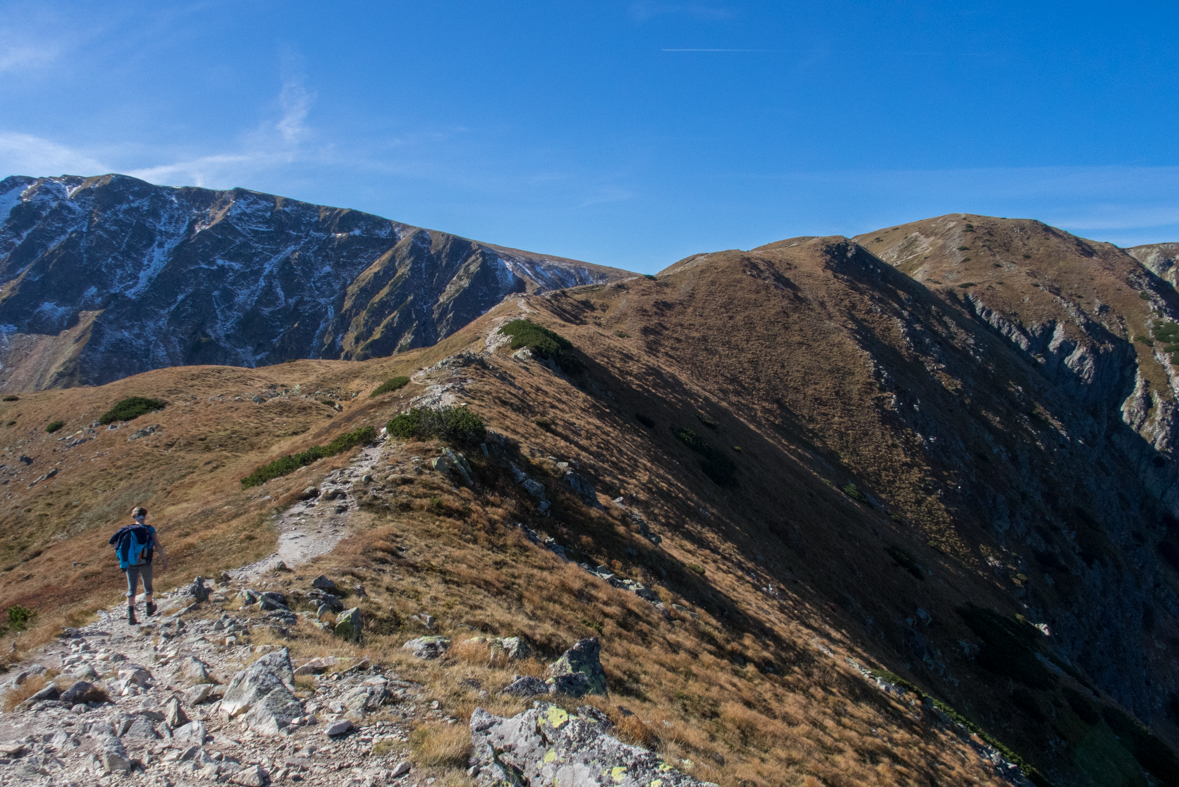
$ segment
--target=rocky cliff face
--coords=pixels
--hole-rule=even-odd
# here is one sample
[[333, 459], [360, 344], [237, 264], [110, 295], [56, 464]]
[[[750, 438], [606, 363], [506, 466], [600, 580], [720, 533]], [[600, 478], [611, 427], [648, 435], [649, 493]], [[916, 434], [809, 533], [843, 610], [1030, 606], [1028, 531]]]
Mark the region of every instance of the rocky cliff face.
[[157, 187], [129, 177], [114, 175], [97, 178], [7, 178], [0, 184], [0, 388], [10, 390], [104, 383], [146, 370], [186, 364], [265, 365], [297, 358], [361, 358], [431, 344], [450, 334], [510, 294], [614, 280], [630, 274], [618, 270], [498, 247], [410, 226], [355, 211], [318, 206], [254, 192]]

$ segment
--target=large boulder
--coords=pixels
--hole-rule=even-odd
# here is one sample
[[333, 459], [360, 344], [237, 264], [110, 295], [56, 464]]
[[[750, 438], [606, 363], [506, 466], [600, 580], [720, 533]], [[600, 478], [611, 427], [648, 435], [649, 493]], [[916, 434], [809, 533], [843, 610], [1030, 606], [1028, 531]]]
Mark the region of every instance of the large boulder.
[[303, 715], [303, 709], [299, 700], [284, 685], [280, 685], [264, 697], [254, 703], [248, 712], [241, 718], [244, 726], [255, 733], [263, 735], [278, 735], [297, 718]]
[[359, 608], [354, 607], [340, 613], [337, 618], [336, 626], [334, 631], [336, 635], [348, 641], [356, 641], [360, 638], [363, 625]]
[[265, 655], [233, 677], [221, 701], [220, 710], [228, 719], [249, 711], [252, 706], [275, 690], [293, 681], [294, 677], [289, 658], [289, 652], [285, 649]]
[[516, 661], [526, 659], [532, 654], [532, 650], [526, 642], [518, 636], [502, 638], [498, 637], [479, 636], [471, 638], [470, 642], [486, 643], [494, 654], [501, 651], [510, 661]]
[[499, 718], [478, 707], [471, 716], [470, 727], [474, 752], [471, 773], [479, 785], [515, 785], [533, 787], [570, 784], [581, 787], [715, 787], [678, 772], [652, 752], [625, 744], [607, 734], [608, 723], [581, 708], [578, 714], [571, 714], [559, 707], [539, 702], [536, 707], [510, 718]]
[[550, 693], [577, 696], [588, 694], [607, 695], [606, 677], [600, 661], [600, 644], [596, 637], [581, 639], [546, 670], [546, 682], [549, 686]]

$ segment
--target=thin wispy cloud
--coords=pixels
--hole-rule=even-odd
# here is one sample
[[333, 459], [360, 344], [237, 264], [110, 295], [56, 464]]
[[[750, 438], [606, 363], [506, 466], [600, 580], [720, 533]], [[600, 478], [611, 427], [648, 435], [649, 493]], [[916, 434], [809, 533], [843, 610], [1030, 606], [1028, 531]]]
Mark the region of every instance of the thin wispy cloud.
[[0, 162], [4, 163], [3, 174], [43, 175], [47, 173], [60, 174], [84, 173], [89, 174], [104, 174], [111, 170], [92, 154], [33, 135], [21, 133], [0, 131]]
[[298, 144], [305, 136], [307, 132], [306, 120], [315, 97], [314, 94], [308, 93], [300, 83], [294, 82], [289, 82], [284, 85], [280, 98], [280, 102], [283, 112], [282, 117], [276, 125], [276, 129], [287, 143]]
[[51, 64], [59, 57], [61, 50], [60, 45], [47, 43], [41, 44], [34, 44], [17, 45], [0, 43], [0, 73], [14, 73], [42, 68]]

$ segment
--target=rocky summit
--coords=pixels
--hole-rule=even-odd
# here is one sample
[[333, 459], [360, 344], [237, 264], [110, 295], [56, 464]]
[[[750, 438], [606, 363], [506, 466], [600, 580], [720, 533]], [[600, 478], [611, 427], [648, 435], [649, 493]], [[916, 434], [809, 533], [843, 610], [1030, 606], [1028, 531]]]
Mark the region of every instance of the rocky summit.
[[[1179, 427], [1179, 305], [1171, 246], [1118, 250], [1030, 220], [952, 214], [854, 237], [795, 237], [753, 249], [691, 255], [659, 273], [503, 298], [438, 343], [263, 366], [174, 365], [104, 384], [7, 392], [0, 402], [0, 609], [7, 609], [0, 716], [0, 779], [18, 784], [196, 784], [631, 785], [1033, 785], [1179, 785], [1179, 473], [1173, 452]], [[161, 615], [128, 625], [109, 539], [134, 504], [147, 506], [173, 567], [155, 573]]]
[[363, 358], [433, 344], [474, 319], [508, 295], [613, 280], [630, 274], [614, 269], [494, 246], [353, 211], [319, 206], [240, 189], [229, 191], [159, 187], [123, 175], [100, 177], [6, 178], [0, 187], [0, 390], [103, 383], [151, 369], [187, 364], [266, 365], [299, 358]]

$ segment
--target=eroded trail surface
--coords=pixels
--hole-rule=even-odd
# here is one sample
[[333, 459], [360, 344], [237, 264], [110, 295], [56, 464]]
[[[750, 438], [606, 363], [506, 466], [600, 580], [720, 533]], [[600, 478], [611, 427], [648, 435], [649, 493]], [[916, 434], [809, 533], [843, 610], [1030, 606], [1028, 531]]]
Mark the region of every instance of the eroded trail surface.
[[240, 569], [234, 574], [243, 581], [255, 581], [264, 574], [276, 568], [280, 562], [292, 568], [331, 551], [350, 531], [350, 522], [358, 507], [353, 488], [372, 472], [384, 455], [388, 444], [383, 434], [376, 443], [363, 449], [352, 461], [349, 467], [334, 471], [327, 476], [317, 489], [317, 494], [292, 506], [283, 513], [276, 524], [278, 531], [277, 549], [272, 555]]
[[[286, 649], [244, 643], [252, 632], [282, 636], [304, 616], [314, 619], [314, 613], [295, 613], [263, 591], [258, 602], [237, 609], [248, 585], [241, 577], [212, 588], [200, 582], [164, 597], [159, 615], [133, 627], [113, 611], [81, 630], [69, 630], [6, 682], [5, 691], [25, 684], [46, 687], [0, 717], [0, 785], [181, 787], [221, 783], [260, 787], [274, 783], [363, 787], [427, 784], [409, 765], [406, 742], [411, 727], [429, 719], [448, 721], [448, 716], [424, 696], [422, 688], [362, 661], [325, 657], [290, 661]], [[57, 674], [56, 686], [46, 678]]]

